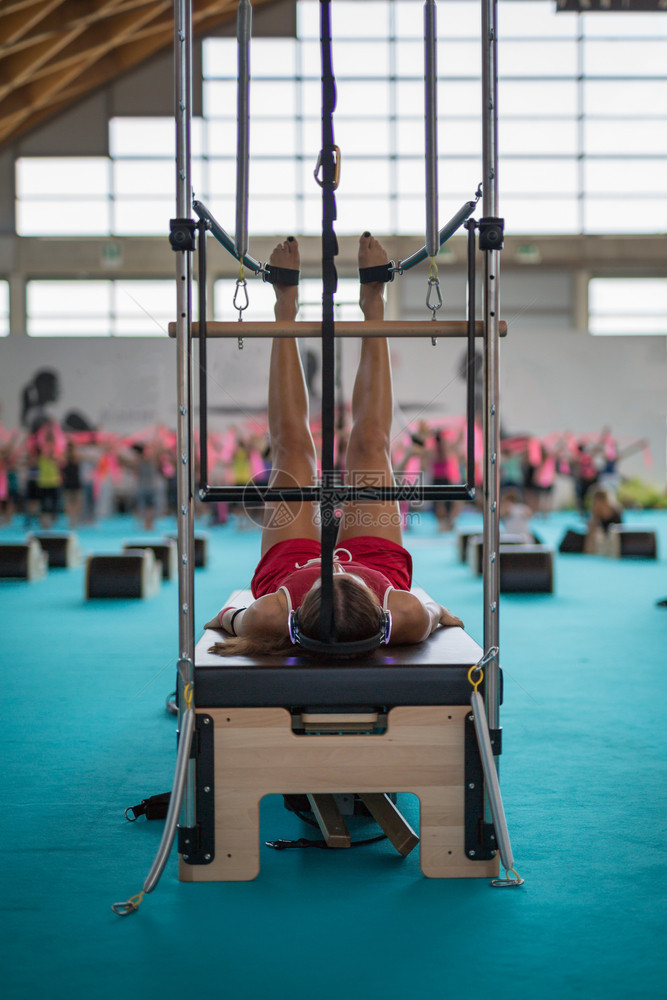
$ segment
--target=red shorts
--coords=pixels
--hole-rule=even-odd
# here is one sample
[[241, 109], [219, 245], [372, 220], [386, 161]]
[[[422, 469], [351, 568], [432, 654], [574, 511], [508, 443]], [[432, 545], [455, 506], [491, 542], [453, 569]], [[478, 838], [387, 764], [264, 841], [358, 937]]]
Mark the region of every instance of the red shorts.
[[[412, 583], [412, 559], [410, 553], [397, 543], [376, 536], [358, 536], [347, 540], [335, 547], [339, 550], [348, 550], [353, 560], [385, 575], [395, 589], [409, 591]], [[297, 563], [302, 567], [309, 559], [320, 558], [321, 546], [319, 541], [303, 538], [295, 538], [276, 543], [263, 556], [257, 566], [251, 584], [252, 597], [257, 598], [277, 591], [287, 576], [294, 572]]]

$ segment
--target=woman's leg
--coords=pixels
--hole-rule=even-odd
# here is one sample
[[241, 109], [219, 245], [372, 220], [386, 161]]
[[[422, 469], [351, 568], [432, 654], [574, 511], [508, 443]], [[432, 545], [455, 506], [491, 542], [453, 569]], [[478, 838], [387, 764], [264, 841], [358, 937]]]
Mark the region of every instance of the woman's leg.
[[[346, 455], [347, 485], [389, 486], [394, 484], [391, 456], [391, 431], [394, 403], [389, 346], [386, 338], [364, 338], [352, 398], [352, 423]], [[366, 535], [383, 537], [402, 545], [402, 531], [399, 507], [397, 501], [377, 502], [351, 502], [345, 505], [338, 538], [339, 544], [352, 537]], [[361, 285], [360, 304], [366, 320], [381, 321], [384, 315], [383, 282]], [[384, 248], [370, 234], [360, 238], [359, 267], [379, 266], [388, 261]]]
[[[317, 473], [317, 456], [309, 425], [309, 410], [307, 388], [296, 339], [288, 338], [275, 338], [272, 344], [270, 364], [268, 406], [269, 433], [272, 457], [272, 469], [269, 481], [271, 487], [313, 486]], [[276, 542], [298, 537], [319, 539], [320, 533], [314, 519], [316, 508], [310, 503], [273, 501], [266, 504], [261, 549], [262, 556]], [[297, 311], [297, 286], [276, 285], [275, 317], [277, 321], [294, 321]], [[290, 239], [274, 249], [269, 262], [277, 267], [299, 269], [299, 252], [296, 240]]]

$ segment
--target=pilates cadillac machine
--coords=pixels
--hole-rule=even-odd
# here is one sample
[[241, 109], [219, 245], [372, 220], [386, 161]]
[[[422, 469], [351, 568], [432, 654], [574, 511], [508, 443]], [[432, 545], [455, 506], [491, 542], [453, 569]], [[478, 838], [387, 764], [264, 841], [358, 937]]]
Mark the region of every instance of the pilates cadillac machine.
[[[420, 323], [333, 323], [333, 295], [336, 285], [335, 191], [341, 156], [332, 136], [335, 92], [331, 54], [330, 0], [320, 0], [322, 61], [322, 146], [315, 175], [323, 191], [323, 323], [206, 323], [206, 235], [208, 231], [246, 267], [267, 272], [247, 251], [247, 146], [250, 3], [239, 0], [237, 27], [239, 62], [236, 232], [233, 241], [201, 202], [192, 202], [190, 174], [192, 0], [175, 0], [175, 63], [177, 158], [177, 218], [171, 221], [170, 243], [176, 252], [177, 321], [169, 327], [177, 348], [177, 388], [179, 648], [178, 671], [179, 748], [164, 837], [140, 895], [113, 907], [120, 914], [132, 912], [159, 881], [178, 825], [179, 876], [182, 881], [248, 880], [259, 872], [259, 803], [264, 794], [306, 794], [330, 846], [343, 846], [334, 820], [322, 816], [333, 796], [356, 792], [400, 853], [407, 854], [418, 840], [384, 793], [413, 792], [420, 800], [420, 865], [429, 877], [490, 877], [496, 885], [518, 885], [497, 779], [498, 756], [501, 751], [498, 601], [499, 475], [499, 336], [505, 331], [499, 319], [499, 261], [504, 221], [498, 217], [496, 0], [481, 0], [483, 147], [483, 219], [467, 222], [477, 202], [469, 201], [441, 231], [437, 222], [435, 0], [424, 3], [426, 126], [426, 243], [422, 250], [389, 269], [398, 273], [430, 256], [429, 297], [435, 259], [443, 242], [464, 223], [468, 232], [468, 320], [446, 324], [433, 319]], [[290, 489], [253, 488], [253, 498], [318, 503], [322, 514], [322, 622], [325, 632], [331, 619], [335, 507], [347, 499], [412, 499], [411, 488], [341, 486], [328, 471], [333, 469], [335, 337], [376, 336], [466, 336], [468, 343], [468, 465], [465, 484], [420, 487], [420, 499], [474, 499], [472, 363], [476, 336], [482, 339], [484, 388], [483, 560], [484, 648], [460, 629], [439, 629], [419, 646], [379, 647], [360, 661], [310, 658], [297, 647], [285, 657], [219, 657], [206, 652], [219, 633], [208, 632], [194, 645], [194, 512], [193, 337], [199, 338], [201, 465], [200, 499], [214, 501], [239, 500], [245, 488], [210, 486], [206, 464], [206, 336], [320, 336], [322, 344], [322, 484]], [[484, 261], [483, 320], [475, 321], [475, 229]], [[199, 324], [193, 324], [191, 295], [194, 249], [199, 250]], [[226, 603], [247, 604], [252, 595], [238, 591]], [[497, 879], [501, 860], [507, 877]]]

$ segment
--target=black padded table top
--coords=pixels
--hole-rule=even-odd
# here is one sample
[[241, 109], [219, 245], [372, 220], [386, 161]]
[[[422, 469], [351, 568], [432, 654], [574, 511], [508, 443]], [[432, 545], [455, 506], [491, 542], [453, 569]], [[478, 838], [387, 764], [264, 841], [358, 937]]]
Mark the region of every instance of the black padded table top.
[[[319, 661], [302, 653], [255, 657], [222, 657], [208, 652], [209, 646], [225, 637], [219, 630], [206, 630], [197, 644], [195, 652], [195, 702], [198, 707], [261, 707], [314, 705], [332, 707], [469, 704], [472, 689], [467, 675], [470, 667], [482, 658], [483, 650], [463, 629], [456, 627], [436, 630], [428, 639], [417, 645], [381, 647], [357, 660]], [[228, 599], [227, 605], [246, 606], [253, 600], [248, 591], [237, 591]], [[423, 590], [413, 588], [413, 592], [427, 597]]]

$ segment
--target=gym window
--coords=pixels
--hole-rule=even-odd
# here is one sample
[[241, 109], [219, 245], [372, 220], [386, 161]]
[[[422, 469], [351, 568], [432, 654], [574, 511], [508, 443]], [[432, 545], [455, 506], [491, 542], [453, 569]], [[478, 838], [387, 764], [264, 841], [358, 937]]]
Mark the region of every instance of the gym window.
[[596, 335], [658, 335], [667, 336], [667, 278], [596, 277], [590, 279], [588, 289], [589, 333]]
[[26, 332], [32, 337], [82, 336], [86, 337], [127, 336], [168, 336], [168, 323], [176, 318], [176, 288], [174, 280], [31, 280], [26, 283]]
[[[500, 202], [508, 233], [538, 234], [663, 232], [667, 223], [667, 67], [664, 57], [667, 23], [664, 13], [561, 14], [543, 0], [502, 0], [498, 8]], [[334, 59], [338, 94], [335, 134], [343, 152], [337, 230], [341, 235], [358, 232], [359, 222], [377, 232], [413, 235], [424, 229], [423, 24], [421, 6], [413, 1], [339, 2], [333, 7]], [[17, 232], [21, 235], [166, 235], [174, 209], [174, 127], [172, 119], [130, 118], [110, 121], [109, 157], [25, 158], [17, 161]], [[319, 4], [299, 2], [297, 39], [254, 38], [252, 46], [249, 232], [316, 234], [321, 230], [321, 200], [312, 176], [321, 141], [319, 34]], [[474, 192], [481, 178], [480, 10], [478, 0], [449, 0], [439, 5], [438, 76], [439, 186], [443, 223]], [[192, 121], [192, 181], [196, 196], [207, 202], [226, 230], [234, 226], [236, 147], [236, 38], [215, 37], [203, 41], [203, 118]]]

